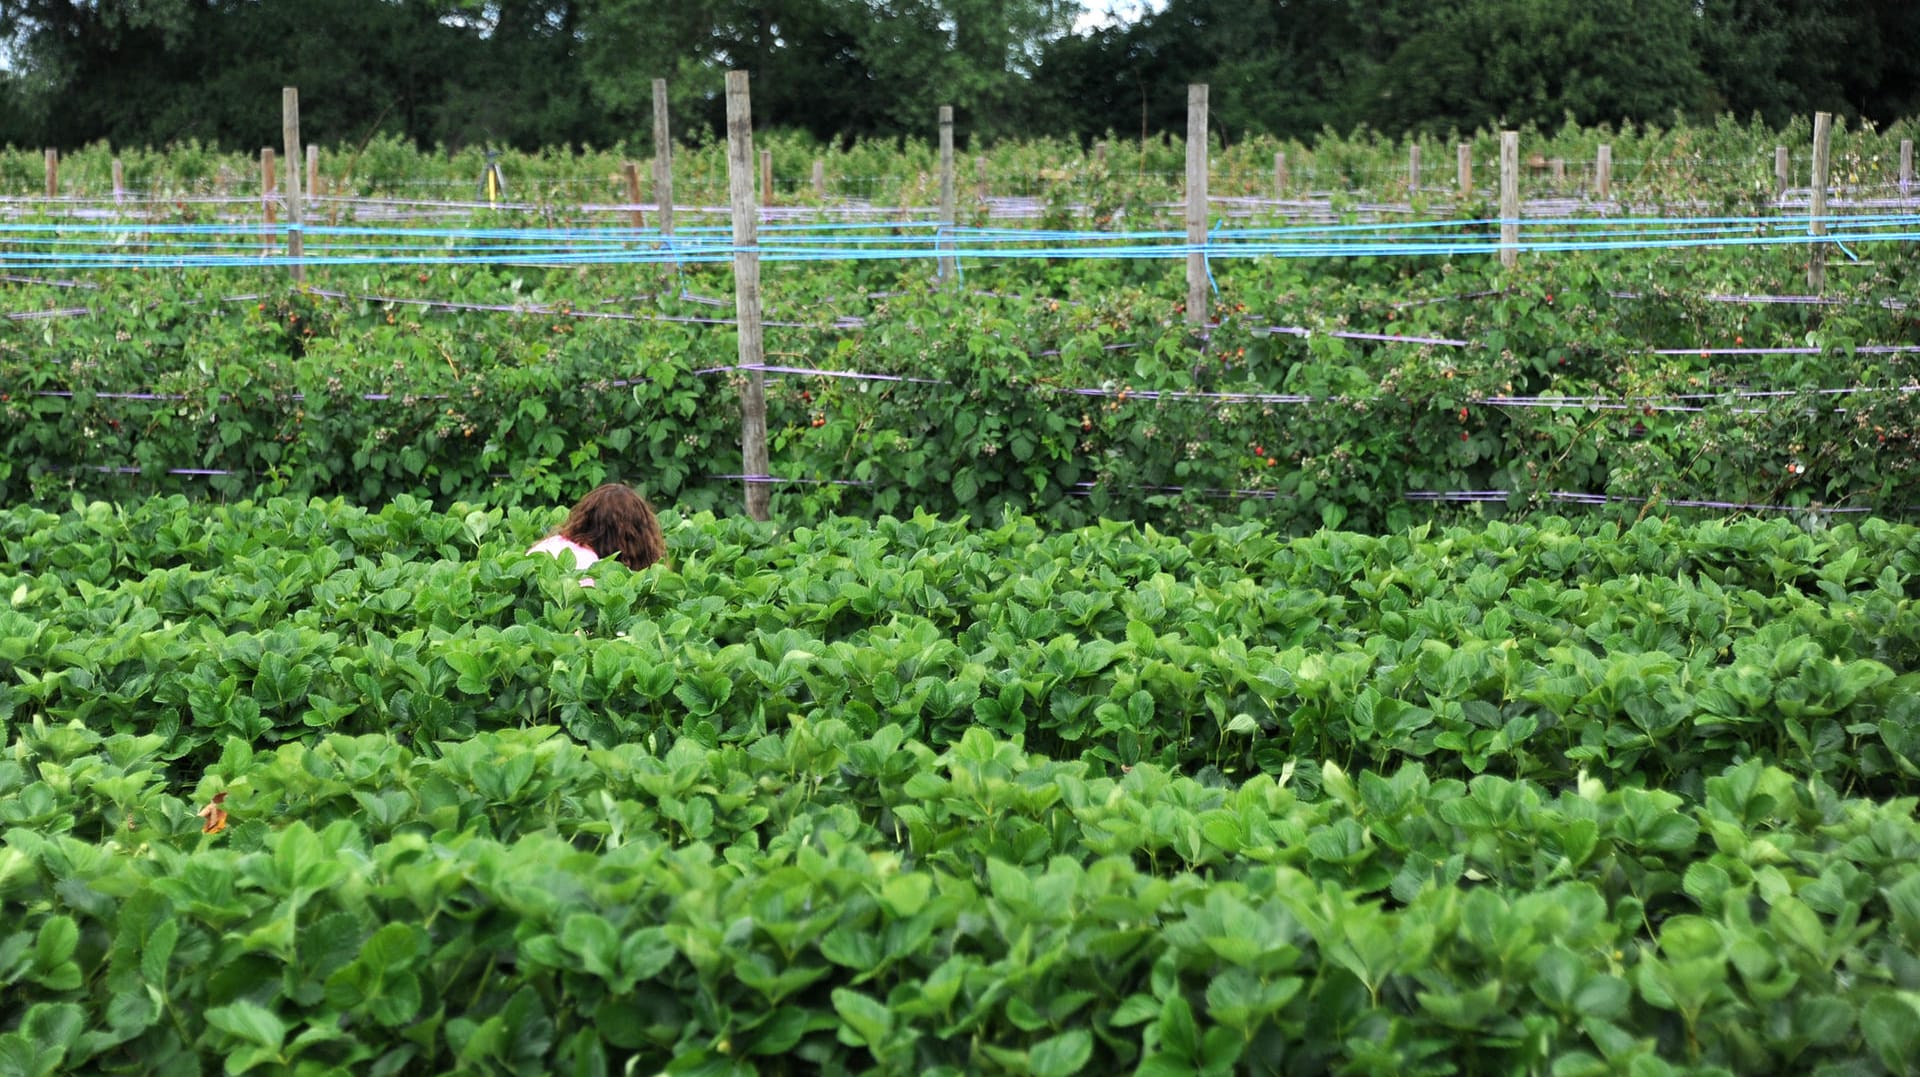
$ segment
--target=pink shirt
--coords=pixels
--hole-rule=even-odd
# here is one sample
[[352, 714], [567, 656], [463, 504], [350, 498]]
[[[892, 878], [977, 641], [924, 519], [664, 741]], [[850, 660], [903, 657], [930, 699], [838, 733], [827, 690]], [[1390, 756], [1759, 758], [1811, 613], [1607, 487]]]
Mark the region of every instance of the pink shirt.
[[[585, 569], [601, 558], [593, 550], [559, 535], [553, 535], [535, 544], [529, 549], [528, 553], [544, 553], [557, 556], [563, 551], [572, 551], [577, 569]], [[580, 582], [582, 586], [594, 586], [594, 581], [590, 578], [582, 578]]]

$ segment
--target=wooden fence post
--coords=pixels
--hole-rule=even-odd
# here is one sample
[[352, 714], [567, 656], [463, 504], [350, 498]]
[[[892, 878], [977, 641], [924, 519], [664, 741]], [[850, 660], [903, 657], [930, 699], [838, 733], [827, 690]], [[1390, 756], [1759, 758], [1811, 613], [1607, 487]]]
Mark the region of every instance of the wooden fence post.
[[1908, 197], [1913, 183], [1913, 140], [1905, 139], [1900, 142], [1900, 169], [1899, 190], [1902, 198]]
[[59, 188], [58, 176], [59, 168], [59, 153], [57, 149], [48, 148], [44, 151], [45, 173], [45, 192], [48, 199], [58, 198]]
[[1191, 326], [1205, 325], [1208, 294], [1207, 260], [1201, 250], [1207, 239], [1208, 189], [1208, 84], [1189, 84], [1185, 189], [1187, 242], [1191, 250], [1187, 257], [1187, 321]]
[[301, 260], [303, 256], [303, 208], [301, 198], [301, 184], [297, 163], [302, 159], [299, 118], [298, 88], [286, 87], [283, 91], [283, 139], [288, 163], [286, 193], [288, 238], [287, 243], [288, 256], [292, 261], [292, 277], [297, 284], [304, 284], [306, 279], [305, 267]]
[[816, 158], [813, 163], [812, 170], [812, 187], [817, 200], [824, 202], [826, 195], [826, 187], [825, 166], [824, 159]]
[[1775, 198], [1776, 202], [1784, 200], [1789, 183], [1790, 173], [1790, 162], [1788, 148], [1784, 146], [1777, 146], [1775, 150], [1774, 162], [1775, 180]]
[[1274, 196], [1277, 201], [1285, 198], [1289, 180], [1287, 154], [1283, 151], [1274, 153], [1274, 176], [1273, 180], [1274, 188]]
[[956, 226], [956, 199], [954, 165], [953, 107], [943, 105], [938, 110], [939, 165], [940, 169], [939, 246], [942, 251], [938, 264], [939, 278], [950, 283], [957, 278], [957, 268], [952, 252], [954, 245], [953, 231]]
[[116, 203], [121, 201], [125, 193], [123, 164], [120, 158], [114, 156], [111, 165], [113, 192]]
[[1472, 190], [1472, 149], [1469, 143], [1461, 142], [1456, 146], [1457, 164], [1457, 179], [1458, 197], [1463, 200], [1470, 197]]
[[754, 196], [754, 162], [748, 72], [730, 70], [726, 75], [728, 153], [738, 325], [738, 354], [744, 385], [742, 395], [742, 444], [746, 512], [754, 520], [769, 519], [770, 481], [766, 431], [766, 406], [764, 384], [759, 262], [757, 248], [757, 207]]
[[642, 193], [638, 165], [630, 160], [622, 164], [628, 202], [630, 206], [629, 217], [630, 227], [636, 231], [644, 228], [644, 215], [641, 205]]
[[1410, 144], [1408, 152], [1408, 190], [1410, 199], [1418, 193], [1420, 183], [1421, 163], [1422, 152], [1420, 144], [1416, 141]]
[[305, 194], [310, 199], [317, 197], [320, 191], [319, 162], [319, 148], [317, 144], [308, 144], [305, 149], [306, 157], [306, 179]]
[[673, 230], [672, 146], [670, 132], [666, 80], [655, 78], [652, 82], [653, 112], [653, 170], [654, 190], [657, 203], [656, 218], [661, 234], [670, 238]]
[[770, 206], [775, 203], [774, 180], [771, 149], [762, 149], [759, 154], [760, 178], [759, 182], [761, 205]]
[[[1826, 210], [1831, 132], [1831, 113], [1819, 112], [1815, 114], [1812, 174], [1809, 210], [1809, 232], [1814, 237], [1824, 236], [1827, 230], [1824, 218]], [[1816, 238], [1810, 247], [1807, 275], [1809, 291], [1819, 294], [1824, 285], [1825, 245]]]
[[[275, 224], [278, 218], [275, 197], [277, 193], [276, 152], [273, 148], [268, 147], [261, 150], [261, 183], [264, 223], [269, 226]], [[274, 241], [269, 234], [266, 238], [266, 245], [271, 247]]]
[[1603, 144], [1597, 148], [1595, 194], [1598, 201], [1605, 201], [1609, 199], [1611, 191], [1612, 158], [1610, 144]]
[[1517, 131], [1502, 131], [1500, 146], [1500, 214], [1501, 222], [1500, 261], [1503, 268], [1511, 269], [1517, 266], [1519, 222], [1519, 151]]

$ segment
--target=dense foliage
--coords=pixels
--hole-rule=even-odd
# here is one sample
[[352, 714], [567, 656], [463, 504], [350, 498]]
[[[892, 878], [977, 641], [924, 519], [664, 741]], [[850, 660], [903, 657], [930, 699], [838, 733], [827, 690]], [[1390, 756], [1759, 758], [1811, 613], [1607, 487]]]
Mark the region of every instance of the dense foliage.
[[[770, 387], [769, 430], [776, 513], [790, 520], [921, 510], [990, 522], [1009, 510], [1071, 525], [1118, 517], [1181, 527], [1223, 518], [1259, 518], [1286, 532], [1342, 524], [1396, 528], [1436, 511], [1426, 497], [1498, 490], [1486, 512], [1609, 498], [1627, 517], [1702, 502], [1899, 514], [1920, 501], [1920, 400], [1907, 391], [1920, 334], [1901, 297], [1912, 294], [1912, 256], [1898, 244], [1855, 243], [1858, 262], [1834, 260], [1832, 296], [1803, 303], [1803, 246], [1625, 249], [1531, 256], [1508, 274], [1490, 257], [1220, 258], [1206, 331], [1190, 328], [1171, 260], [998, 259], [970, 264], [957, 285], [931, 281], [923, 264], [857, 261], [774, 265], [768, 271]], [[722, 318], [731, 278], [707, 266], [506, 267], [464, 264], [430, 233], [389, 266], [318, 269], [313, 290], [247, 270], [101, 274], [80, 284], [29, 279], [4, 288], [19, 314], [0, 329], [0, 493], [61, 504], [69, 492], [336, 495], [375, 505], [402, 493], [505, 504], [560, 502], [611, 476], [692, 512], [740, 502], [736, 340]]]
[[[940, 282], [918, 260], [769, 261], [765, 276], [776, 523], [715, 516], [737, 503], [739, 377], [724, 270], [644, 258], [655, 239], [629, 232], [612, 263], [556, 264], [605, 234], [526, 230], [629, 221], [580, 203], [620, 189], [615, 156], [553, 154], [510, 162], [536, 196], [451, 229], [309, 230], [310, 253], [378, 251], [377, 262], [315, 263], [307, 288], [250, 262], [280, 239], [226, 215], [242, 161], [203, 151], [133, 160], [174, 194], [116, 206], [111, 225], [15, 228], [0, 331], [0, 962], [0, 1072], [201, 1074], [1081, 1073], [1911, 1074], [1920, 1030], [1920, 528], [1886, 519], [1920, 503], [1912, 254], [1843, 219], [1825, 294], [1803, 295], [1807, 249], [1773, 199], [1765, 130], [1726, 123], [1671, 131], [1557, 131], [1556, 153], [1620, 138], [1624, 205], [1737, 219], [1607, 221], [1608, 242], [1493, 269], [1491, 253], [1228, 257], [1237, 229], [1216, 229], [1215, 294], [1195, 327], [1172, 259], [1072, 256], [1167, 218], [1166, 147], [1145, 143], [1048, 163], [1045, 143], [1002, 148], [992, 178], [1041, 173], [1040, 225]], [[640, 573], [524, 555], [580, 491], [607, 477], [641, 485], [663, 506], [670, 561]], [[1380, 185], [1399, 149], [1362, 136], [1295, 159], [1339, 191]], [[1487, 207], [1388, 179], [1400, 213], [1456, 215], [1460, 243], [1481, 241]], [[1888, 182], [1885, 139], [1853, 131], [1836, 146], [1836, 180], [1864, 192]], [[1216, 194], [1269, 194], [1267, 145], [1223, 155]], [[924, 146], [880, 164], [905, 219], [928, 200]], [[347, 183], [389, 194], [423, 157], [381, 142]], [[1785, 508], [1762, 519], [1695, 519], [1702, 499]], [[391, 214], [395, 201], [339, 197], [320, 215]], [[248, 265], [181, 270], [225, 242]], [[720, 171], [705, 148], [681, 161], [692, 187]], [[429, 181], [461, 183], [472, 156], [435, 160]], [[33, 179], [19, 155], [0, 155], [0, 183]], [[914, 224], [838, 230], [891, 243]], [[1338, 193], [1326, 214], [1358, 222], [1357, 197]], [[96, 184], [108, 154], [96, 148], [75, 169]]]
[[961, 132], [984, 141], [1039, 134], [1085, 139], [1116, 131], [1147, 137], [1184, 129], [1185, 85], [1211, 83], [1218, 130], [1234, 141], [1258, 134], [1307, 139], [1326, 129], [1444, 132], [1495, 124], [1665, 122], [1673, 116], [1759, 115], [1775, 126], [1820, 109], [1885, 125], [1920, 106], [1920, 13], [1900, 0], [1643, 0], [1598, 4], [1561, 0], [1167, 0], [1124, 24], [1076, 24], [1083, 11], [1109, 5], [1049, 0], [789, 0], [776, 6], [731, 0], [528, 0], [483, 4], [467, 0], [151, 0], [133, 5], [92, 0], [6, 0], [0, 21], [9, 67], [0, 83], [0, 142], [72, 148], [101, 139], [132, 146], [199, 140], [236, 148], [277, 144], [279, 89], [302, 88], [309, 139], [352, 147], [381, 132], [418, 144], [540, 146], [646, 140], [653, 78], [669, 80], [679, 129], [706, 134], [723, 129], [722, 70], [748, 70], [755, 80], [754, 114], [762, 125], [804, 131], [823, 141], [922, 133], [941, 104], [957, 106]]
[[1123, 526], [1048, 534], [1023, 521], [985, 532], [919, 517], [773, 533], [763, 525], [669, 518], [674, 567], [598, 571], [590, 589], [552, 560], [517, 556], [553, 515], [281, 502], [217, 509], [162, 501], [0, 514], [5, 552], [0, 857], [0, 1059], [21, 1072], [439, 1072], [752, 1072], [755, 1068], [1064, 1074], [1088, 1069], [1620, 1073], [1903, 1070], [1911, 1064], [1920, 973], [1920, 825], [1896, 790], [1915, 776], [1913, 588], [1920, 532], [1876, 523], [1811, 535], [1781, 521], [1583, 533], [1561, 521], [1378, 539], [1343, 533], [1281, 543], [1247, 528], [1174, 539]]

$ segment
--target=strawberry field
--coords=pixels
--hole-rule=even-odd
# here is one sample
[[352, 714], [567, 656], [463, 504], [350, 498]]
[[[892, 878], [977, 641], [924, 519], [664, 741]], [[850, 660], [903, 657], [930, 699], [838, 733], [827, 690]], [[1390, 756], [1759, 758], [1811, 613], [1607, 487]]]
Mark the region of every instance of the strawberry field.
[[[1153, 146], [1056, 174], [1024, 224], [979, 203], [951, 278], [934, 274], [932, 232], [912, 215], [765, 232], [766, 362], [739, 363], [726, 241], [691, 224], [675, 239], [610, 223], [581, 202], [461, 209], [458, 221], [357, 222], [387, 179], [307, 234], [308, 283], [289, 286], [274, 232], [210, 195], [9, 224], [0, 376], [0, 1073], [856, 1073], [1914, 1073], [1920, 1053], [1920, 539], [1911, 216], [1861, 204], [1832, 228], [1825, 289], [1808, 290], [1806, 230], [1745, 184], [1701, 187], [1702, 154], [1744, 154], [1755, 136], [1738, 128], [1614, 137], [1646, 158], [1629, 205], [1532, 223], [1519, 269], [1500, 271], [1483, 203], [1447, 217], [1409, 190], [1404, 221], [1337, 192], [1313, 221], [1276, 199], [1213, 230], [1209, 309], [1191, 318]], [[671, 563], [635, 574], [605, 561], [593, 586], [527, 549], [581, 492], [606, 479], [634, 484], [662, 507]], [[742, 520], [741, 387], [765, 376], [774, 523]], [[1352, 181], [1382, 172], [1391, 149], [1329, 140], [1312, 166]], [[191, 193], [232, 168], [188, 153], [147, 164]], [[579, 196], [593, 156], [510, 164]], [[1259, 146], [1225, 158], [1222, 191], [1255, 186]], [[1864, 134], [1840, 156], [1869, 185], [1881, 160]], [[1056, 146], [995, 157], [1003, 185]]]
[[1920, 939], [1914, 664], [1910, 583], [1920, 564], [1920, 531], [1876, 522], [1811, 535], [1784, 521], [1590, 527], [1568, 522], [1278, 540], [1249, 525], [1173, 539], [1136, 526], [968, 528], [926, 517], [794, 529], [669, 515], [674, 571], [608, 572], [586, 589], [554, 562], [516, 556], [551, 517], [400, 500], [379, 511], [284, 501], [209, 510], [175, 500], [0, 515], [8, 757], [0, 766], [8, 1065], [19, 1072], [442, 1072], [747, 1072], [757, 1068], [1067, 1073], [1101, 1065], [1161, 1072], [1503, 1069], [1580, 1073], [1909, 1067]]

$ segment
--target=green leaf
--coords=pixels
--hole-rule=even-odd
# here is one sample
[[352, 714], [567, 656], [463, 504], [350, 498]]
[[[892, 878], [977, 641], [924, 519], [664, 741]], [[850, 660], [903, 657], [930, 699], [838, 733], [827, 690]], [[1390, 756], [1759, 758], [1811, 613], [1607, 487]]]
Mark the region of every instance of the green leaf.
[[913, 873], [893, 876], [882, 885], [881, 902], [895, 918], [904, 918], [913, 916], [926, 906], [931, 894], [932, 877], [923, 873]]
[[1158, 1026], [1161, 1046], [1170, 1055], [1195, 1062], [1199, 1062], [1200, 1037], [1191, 1007], [1182, 994], [1172, 994], [1163, 1002]]
[[57, 1051], [44, 1050], [20, 1032], [0, 1033], [0, 1077], [46, 1077], [59, 1069], [64, 1057]]
[[1080, 1072], [1091, 1056], [1092, 1044], [1091, 1032], [1082, 1028], [1077, 1028], [1044, 1040], [1033, 1046], [1029, 1054], [1029, 1066], [1034, 1077], [1069, 1077]]
[[164, 990], [167, 985], [167, 973], [172, 954], [179, 936], [178, 922], [172, 919], [164, 919], [154, 926], [140, 955], [141, 972], [147, 983]]
[[853, 1046], [881, 1047], [892, 1033], [892, 1014], [883, 1003], [860, 992], [845, 988], [837, 988], [831, 995], [835, 1009], [844, 1023], [840, 1030], [840, 1040]]
[[35, 964], [37, 968], [50, 971], [69, 960], [75, 952], [79, 934], [76, 924], [69, 916], [59, 915], [50, 918], [43, 923], [35, 944]]
[[408, 968], [421, 951], [425, 942], [422, 930], [413, 924], [392, 923], [383, 926], [367, 939], [360, 949], [358, 959], [377, 973]]
[[1905, 998], [1889, 992], [1882, 992], [1869, 999], [1859, 1014], [1861, 1031], [1868, 1045], [1887, 1068], [1897, 1073], [1912, 1073], [1920, 1056], [1920, 1011]]
[[238, 1000], [228, 1005], [208, 1009], [204, 1014], [209, 1025], [234, 1037], [262, 1047], [279, 1050], [285, 1039], [287, 1026], [275, 1013], [250, 1001]]
[[559, 939], [565, 948], [580, 958], [587, 971], [604, 979], [611, 980], [617, 976], [616, 966], [620, 953], [620, 940], [612, 924], [597, 914], [581, 912], [569, 915], [563, 924]]

